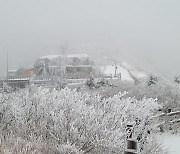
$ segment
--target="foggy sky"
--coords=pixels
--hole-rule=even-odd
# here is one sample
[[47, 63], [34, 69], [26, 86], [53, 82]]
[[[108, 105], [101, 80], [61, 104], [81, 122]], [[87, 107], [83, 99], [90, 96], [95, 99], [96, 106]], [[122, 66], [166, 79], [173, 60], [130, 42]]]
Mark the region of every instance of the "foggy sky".
[[114, 60], [119, 61], [125, 61], [130, 64], [132, 64], [144, 69], [154, 72], [167, 78], [171, 79], [176, 75], [180, 74], [179, 66], [180, 50], [180, 0], [125, 0], [0, 0], [0, 77], [6, 73], [6, 49], [9, 53], [9, 69], [16, 69], [20, 67], [32, 67], [37, 57], [49, 54], [59, 54], [59, 46], [63, 40], [68, 40], [69, 52], [78, 53], [86, 53], [98, 63], [103, 63]]

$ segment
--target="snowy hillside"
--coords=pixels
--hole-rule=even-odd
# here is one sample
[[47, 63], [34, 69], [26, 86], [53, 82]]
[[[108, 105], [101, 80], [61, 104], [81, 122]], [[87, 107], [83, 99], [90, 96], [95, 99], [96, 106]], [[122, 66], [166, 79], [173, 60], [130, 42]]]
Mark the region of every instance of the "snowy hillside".
[[179, 147], [180, 139], [180, 135], [178, 134], [174, 135], [166, 133], [164, 134], [158, 135], [158, 137], [163, 144], [163, 146], [169, 149], [169, 154], [180, 154], [180, 145]]
[[121, 63], [123, 64], [116, 64], [116, 67], [115, 64], [109, 65], [107, 65], [103, 67], [101, 67], [102, 72], [107, 76], [111, 76], [114, 77], [116, 73], [117, 77], [119, 73], [120, 75], [121, 73], [121, 78], [124, 82], [125, 80], [128, 81], [134, 81], [134, 78], [139, 79], [145, 78], [148, 75], [145, 72], [140, 70], [133, 66], [129, 65], [125, 63]]
[[129, 65], [126, 63], [122, 63], [122, 67], [126, 69], [126, 71], [127, 69], [129, 73], [134, 77], [138, 79], [144, 78], [147, 77], [147, 73], [143, 72], [145, 71], [140, 70], [137, 68], [131, 65]]
[[[116, 65], [116, 72], [117, 76], [119, 74], [121, 74], [121, 79], [124, 80], [130, 81], [134, 81], [132, 77], [130, 75], [128, 71], [120, 65]], [[113, 77], [115, 76], [115, 65], [108, 65], [103, 67], [102, 66], [102, 71], [105, 75], [109, 76], [109, 75]]]

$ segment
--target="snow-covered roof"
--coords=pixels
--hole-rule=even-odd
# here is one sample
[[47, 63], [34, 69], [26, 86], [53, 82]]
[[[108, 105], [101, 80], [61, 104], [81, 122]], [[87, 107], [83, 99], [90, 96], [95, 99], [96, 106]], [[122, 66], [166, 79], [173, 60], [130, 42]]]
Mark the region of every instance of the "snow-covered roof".
[[45, 56], [39, 57], [39, 59], [47, 59], [52, 60], [61, 56], [62, 55], [49, 55]]
[[74, 68], [72, 67], [77, 68], [79, 68], [77, 67], [82, 68], [82, 67], [85, 68], [93, 67], [94, 69], [94, 66], [90, 65], [78, 65], [74, 66], [72, 65], [68, 65], [65, 67], [69, 67]]
[[9, 74], [11, 72], [16, 72], [18, 70], [8, 70]]
[[87, 58], [89, 56], [85, 54], [67, 54], [67, 57], [71, 58], [72, 57], [83, 58]]
[[[71, 58], [75, 57], [78, 58], [88, 58], [88, 55], [84, 54], [67, 54], [66, 57]], [[60, 57], [63, 55], [49, 55], [45, 56], [39, 57], [39, 59], [47, 59], [52, 60]]]

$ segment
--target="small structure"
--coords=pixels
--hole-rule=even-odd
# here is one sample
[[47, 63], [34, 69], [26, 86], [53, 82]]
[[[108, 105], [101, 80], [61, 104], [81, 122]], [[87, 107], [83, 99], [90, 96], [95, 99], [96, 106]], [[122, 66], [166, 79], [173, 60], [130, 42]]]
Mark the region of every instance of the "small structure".
[[25, 88], [30, 82], [29, 78], [30, 80], [30, 78], [35, 75], [35, 70], [36, 69], [32, 68], [27, 69], [21, 68], [17, 70], [9, 70], [8, 73], [8, 79], [4, 80], [2, 80], [2, 84], [3, 82], [9, 84], [7, 85], [13, 88]]
[[24, 78], [30, 78], [35, 75], [35, 68], [31, 68], [29, 69], [24, 69], [22, 76]]
[[35, 73], [35, 69], [33, 68], [21, 68], [17, 70], [9, 70], [8, 73], [8, 79], [16, 79], [31, 78]]
[[135, 139], [133, 139], [133, 134], [134, 130], [132, 129], [134, 129], [132, 124], [127, 124], [126, 130], [127, 134], [127, 148], [124, 152], [124, 154], [137, 154], [137, 140]]
[[9, 79], [13, 79], [16, 78], [16, 74], [17, 70], [9, 70], [8, 73], [8, 77]]

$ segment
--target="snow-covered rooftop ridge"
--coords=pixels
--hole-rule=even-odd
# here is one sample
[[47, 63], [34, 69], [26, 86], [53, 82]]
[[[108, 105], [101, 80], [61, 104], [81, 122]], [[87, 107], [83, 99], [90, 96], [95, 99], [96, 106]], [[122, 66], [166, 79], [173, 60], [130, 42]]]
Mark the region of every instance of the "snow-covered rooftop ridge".
[[11, 72], [16, 72], [18, 70], [8, 70], [9, 74]]
[[74, 57], [81, 58], [85, 57], [85, 58], [90, 56], [86, 55], [88, 54], [67, 54], [67, 57]]
[[71, 68], [75, 67], [73, 68], [80, 67], [78, 68], [82, 67], [84, 68], [93, 67], [94, 69], [94, 66], [90, 65], [74, 65], [76, 66], [72, 65], [66, 65], [66, 67], [73, 67]]
[[[89, 56], [85, 54], [67, 54], [66, 56], [70, 58], [76, 57], [77, 58], [88, 58]], [[58, 58], [64, 55], [49, 55], [40, 57], [38, 58], [42, 59], [49, 59], [50, 60]]]
[[39, 59], [49, 59], [50, 60], [60, 57], [62, 55], [49, 55], [45, 56], [39, 57]]

